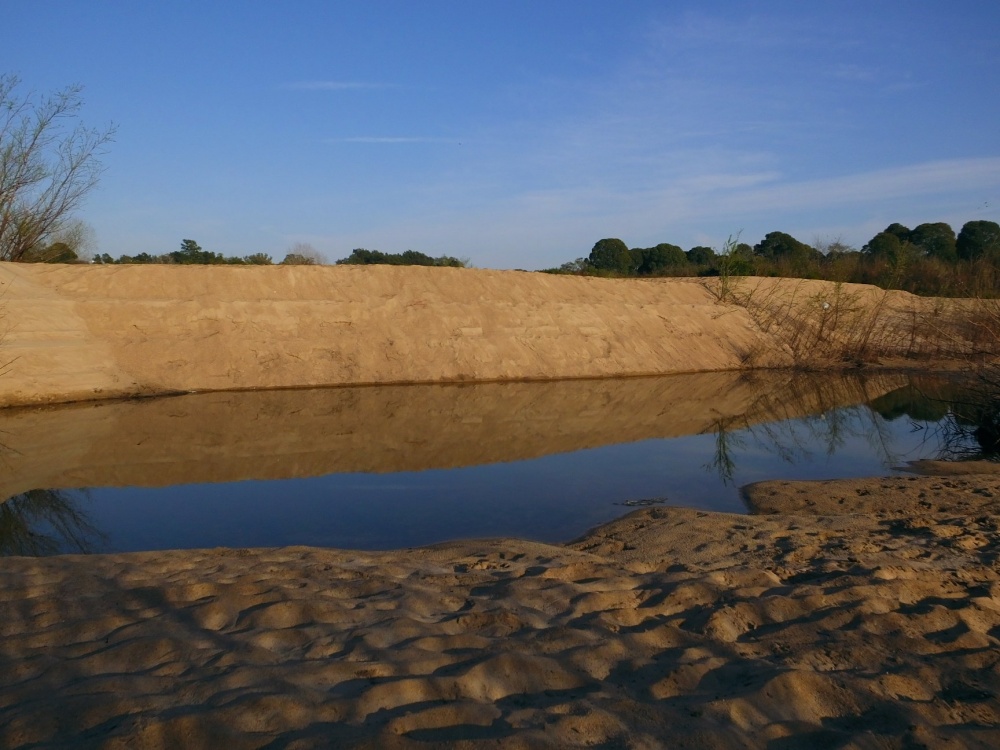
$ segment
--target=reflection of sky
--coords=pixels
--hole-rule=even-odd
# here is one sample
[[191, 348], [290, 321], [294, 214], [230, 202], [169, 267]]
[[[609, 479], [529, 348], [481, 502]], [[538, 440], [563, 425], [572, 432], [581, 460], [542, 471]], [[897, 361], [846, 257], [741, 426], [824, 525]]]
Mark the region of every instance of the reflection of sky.
[[667, 504], [730, 512], [745, 512], [737, 487], [765, 479], [824, 479], [882, 474], [905, 461], [934, 455], [933, 422], [916, 431], [909, 418], [886, 422], [864, 407], [853, 407], [829, 415], [731, 430], [727, 436], [734, 469], [729, 482], [712, 469], [718, 442], [715, 434], [640, 441], [515, 462], [456, 469], [387, 474], [338, 474], [306, 479], [191, 485], [159, 489], [129, 488], [94, 489], [84, 507], [97, 527], [109, 535], [113, 550], [227, 546], [232, 547], [307, 545], [376, 549], [415, 546], [451, 539], [509, 536], [555, 542], [569, 540], [600, 524], [632, 510], [625, 501], [664, 497]]

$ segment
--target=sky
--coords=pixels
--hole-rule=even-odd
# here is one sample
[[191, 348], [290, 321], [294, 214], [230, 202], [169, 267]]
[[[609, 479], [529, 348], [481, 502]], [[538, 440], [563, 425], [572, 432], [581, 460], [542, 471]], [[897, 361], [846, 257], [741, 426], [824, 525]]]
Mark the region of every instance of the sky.
[[995, 0], [790, 2], [597, 0], [342, 2], [311, 0], [154, 3], [44, 0], [0, 0], [6, 33], [0, 48], [0, 72], [19, 75], [22, 92], [50, 93], [77, 83], [84, 87], [82, 122], [117, 130], [103, 161], [105, 173], [77, 215], [93, 228], [98, 252], [166, 254], [192, 238], [205, 249], [236, 256], [266, 251], [279, 261], [294, 243], [309, 243], [331, 262], [358, 248], [466, 257], [475, 267], [540, 269], [585, 256], [601, 238], [618, 237], [634, 248], [659, 244], [721, 246], [731, 234], [753, 245], [770, 231], [784, 231], [811, 245], [839, 240], [858, 247], [891, 223], [949, 222], [957, 231], [967, 220], [1000, 220], [1000, 4]]

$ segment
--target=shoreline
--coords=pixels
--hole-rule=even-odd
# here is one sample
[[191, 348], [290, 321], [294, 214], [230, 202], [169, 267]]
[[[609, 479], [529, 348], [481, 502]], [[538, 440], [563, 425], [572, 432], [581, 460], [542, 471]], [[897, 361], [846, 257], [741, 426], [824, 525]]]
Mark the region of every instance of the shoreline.
[[0, 650], [0, 744], [6, 747], [80, 741], [94, 747], [228, 746], [233, 747], [489, 747], [661, 746], [666, 740], [689, 747], [815, 747], [817, 743], [849, 747], [988, 747], [1000, 741], [1000, 475], [991, 464], [974, 474], [817, 482], [764, 482], [747, 489], [768, 512], [744, 516], [662, 507], [638, 510], [564, 546], [496, 539], [383, 552], [304, 548], [195, 550], [46, 558], [6, 558], [0, 572], [5, 613]]

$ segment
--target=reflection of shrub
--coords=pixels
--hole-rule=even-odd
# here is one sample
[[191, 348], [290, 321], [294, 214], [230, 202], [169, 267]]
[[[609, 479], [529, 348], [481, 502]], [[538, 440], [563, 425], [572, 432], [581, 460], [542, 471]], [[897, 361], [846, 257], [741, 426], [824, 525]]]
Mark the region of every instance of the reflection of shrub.
[[945, 397], [932, 395], [911, 384], [905, 387], [893, 391], [873, 400], [870, 404], [871, 408], [887, 421], [892, 421], [901, 417], [905, 417], [914, 421], [937, 422], [946, 418], [949, 412], [949, 404]]
[[106, 543], [106, 537], [92, 525], [69, 492], [62, 490], [48, 490], [43, 489], [29, 491], [0, 503], [0, 555], [40, 556], [69, 552], [90, 552]]
[[[1000, 460], [1000, 369], [994, 368], [980, 374], [977, 385], [964, 398], [953, 405], [951, 419], [946, 425], [946, 449], [947, 457], [955, 458]], [[969, 445], [976, 445], [976, 449], [968, 449]]]

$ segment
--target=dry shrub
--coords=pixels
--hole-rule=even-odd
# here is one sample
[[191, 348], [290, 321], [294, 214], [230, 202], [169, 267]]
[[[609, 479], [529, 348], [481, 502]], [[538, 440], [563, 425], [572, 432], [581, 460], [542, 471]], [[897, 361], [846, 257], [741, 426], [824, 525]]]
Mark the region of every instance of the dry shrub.
[[[712, 291], [721, 302], [744, 308], [759, 328], [785, 348], [796, 367], [815, 368], [846, 364], [859, 365], [878, 363], [887, 359], [932, 360], [957, 360], [977, 366], [996, 360], [1000, 351], [1000, 301], [991, 299], [955, 300], [916, 297], [907, 293], [845, 283], [742, 278]], [[740, 354], [745, 366], [752, 367], [760, 360], [760, 351]]]

